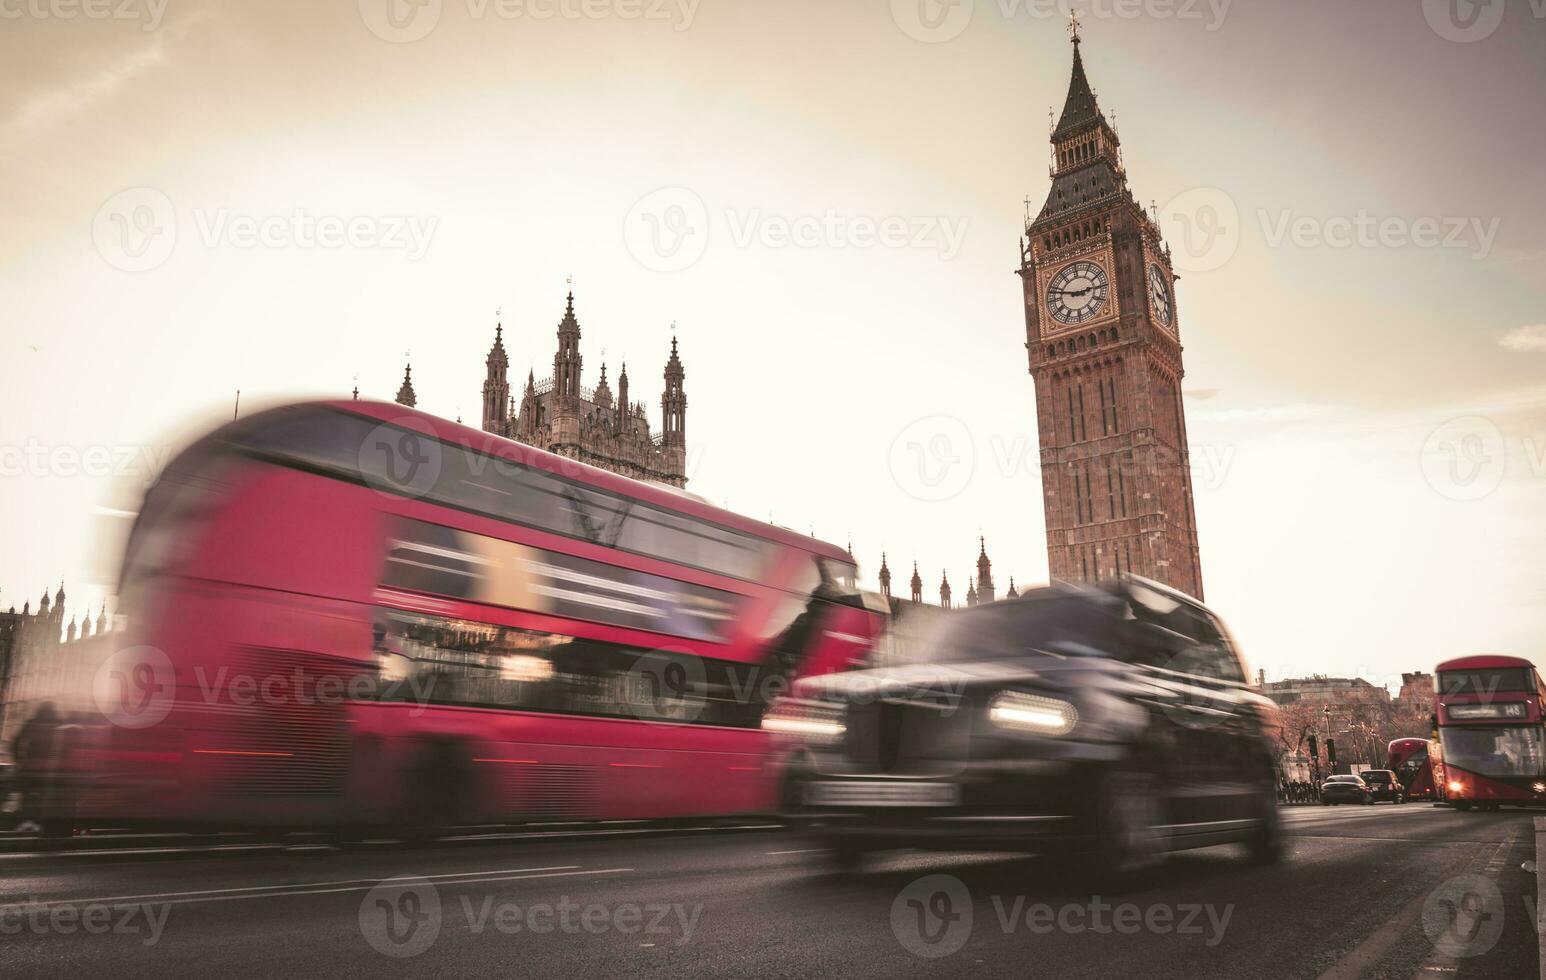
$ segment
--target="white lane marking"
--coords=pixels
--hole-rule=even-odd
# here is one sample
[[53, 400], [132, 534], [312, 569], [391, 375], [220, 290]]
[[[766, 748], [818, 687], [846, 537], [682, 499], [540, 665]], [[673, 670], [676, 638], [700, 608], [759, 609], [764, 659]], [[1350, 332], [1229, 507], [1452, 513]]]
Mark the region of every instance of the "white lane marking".
[[34, 860], [58, 857], [115, 856], [147, 856], [161, 854], [210, 854], [260, 850], [275, 850], [286, 846], [279, 844], [253, 844], [249, 845], [223, 845], [203, 847], [86, 849], [59, 851], [20, 851], [0, 854], [0, 860]]
[[[0, 906], [2, 911], [25, 910], [58, 906], [101, 905], [115, 906], [132, 903], [181, 904], [197, 902], [238, 900], [367, 890], [390, 879], [372, 878], [247, 887], [95, 898], [62, 898], [40, 902], [14, 903]], [[593, 872], [582, 870], [577, 866], [554, 866], [549, 868], [511, 869], [500, 871], [453, 873], [422, 876], [425, 880], [449, 885], [576, 875], [591, 873], [612, 873], [634, 869], [609, 869]], [[560, 872], [556, 874], [529, 874], [548, 871]]]
[[786, 850], [765, 852], [766, 855], [786, 855], [797, 854], [816, 853], [825, 850], [820, 848], [809, 848], [805, 849]]

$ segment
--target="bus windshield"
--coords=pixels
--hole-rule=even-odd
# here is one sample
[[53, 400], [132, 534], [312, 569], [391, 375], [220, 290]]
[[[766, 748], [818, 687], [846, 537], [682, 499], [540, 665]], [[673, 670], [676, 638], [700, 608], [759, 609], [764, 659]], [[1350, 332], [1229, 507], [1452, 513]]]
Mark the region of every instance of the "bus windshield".
[[1532, 691], [1533, 687], [1529, 670], [1524, 667], [1440, 671], [1438, 685], [1440, 695], [1468, 695], [1472, 694], [1487, 695], [1503, 692], [1515, 693]]
[[1469, 728], [1445, 727], [1440, 734], [1446, 763], [1487, 776], [1534, 776], [1542, 774], [1546, 759], [1546, 738], [1541, 727], [1537, 726], [1504, 726]]

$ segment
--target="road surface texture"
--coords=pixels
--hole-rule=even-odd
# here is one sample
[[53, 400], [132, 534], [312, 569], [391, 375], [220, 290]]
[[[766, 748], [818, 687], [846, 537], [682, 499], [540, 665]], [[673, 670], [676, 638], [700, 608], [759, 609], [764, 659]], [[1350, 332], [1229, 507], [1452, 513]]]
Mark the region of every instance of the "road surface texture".
[[14, 977], [360, 977], [622, 977], [735, 976], [1272, 977], [1524, 978], [1538, 976], [1533, 874], [1520, 866], [1535, 859], [1529, 813], [1471, 813], [1413, 804], [1285, 809], [1288, 850], [1280, 867], [1246, 868], [1238, 847], [1217, 847], [1174, 856], [1148, 884], [1123, 894], [1095, 896], [1072, 862], [999, 855], [902, 852], [882, 857], [857, 875], [833, 874], [811, 841], [777, 830], [491, 840], [448, 846], [365, 845], [345, 852], [321, 847], [211, 850], [178, 847], [0, 855], [6, 904], [0, 914], [0, 960]]

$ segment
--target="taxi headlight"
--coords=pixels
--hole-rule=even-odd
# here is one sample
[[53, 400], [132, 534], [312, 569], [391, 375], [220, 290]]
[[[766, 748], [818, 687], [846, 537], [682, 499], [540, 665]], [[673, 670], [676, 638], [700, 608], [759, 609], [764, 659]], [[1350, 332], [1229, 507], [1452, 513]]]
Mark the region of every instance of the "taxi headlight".
[[831, 743], [841, 739], [846, 730], [843, 719], [843, 707], [835, 705], [807, 705], [783, 703], [776, 705], [765, 714], [762, 723], [763, 730], [776, 734], [787, 735], [817, 743]]
[[1013, 691], [1005, 691], [995, 696], [989, 704], [989, 720], [999, 728], [1044, 735], [1059, 736], [1071, 732], [1078, 720], [1078, 711], [1072, 703], [1052, 698]]

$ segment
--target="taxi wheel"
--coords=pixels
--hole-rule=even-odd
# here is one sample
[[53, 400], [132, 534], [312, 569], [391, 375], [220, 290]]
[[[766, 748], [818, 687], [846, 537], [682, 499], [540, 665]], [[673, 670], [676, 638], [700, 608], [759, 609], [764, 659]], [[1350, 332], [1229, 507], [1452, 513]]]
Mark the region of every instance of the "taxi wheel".
[[1157, 829], [1162, 821], [1159, 780], [1154, 773], [1132, 766], [1123, 766], [1105, 773], [1097, 787], [1095, 821], [1097, 840], [1094, 866], [1097, 878], [1110, 887], [1121, 887], [1132, 884], [1144, 872], [1158, 864], [1164, 854]]
[[843, 836], [833, 836], [828, 839], [828, 857], [833, 870], [841, 874], [853, 874], [863, 871], [869, 851], [853, 839]]
[[1270, 794], [1263, 794], [1258, 807], [1258, 824], [1246, 841], [1247, 858], [1249, 863], [1256, 866], [1269, 866], [1279, 863], [1282, 857], [1281, 815]]

